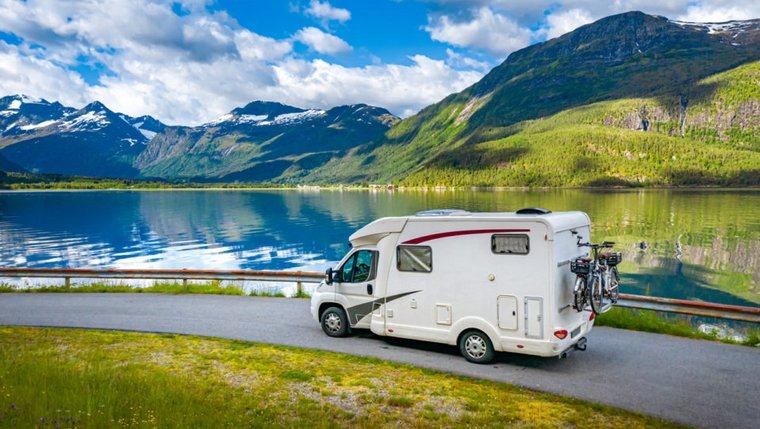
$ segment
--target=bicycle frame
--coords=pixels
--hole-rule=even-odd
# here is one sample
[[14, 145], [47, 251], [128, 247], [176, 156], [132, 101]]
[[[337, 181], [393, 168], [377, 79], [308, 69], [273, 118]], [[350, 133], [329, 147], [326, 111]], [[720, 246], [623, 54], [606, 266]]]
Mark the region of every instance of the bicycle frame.
[[[586, 281], [586, 290], [582, 298], [578, 295], [578, 291], [574, 290], [575, 307], [577, 311], [582, 311], [577, 304], [583, 298], [589, 305], [594, 313], [601, 314], [608, 311], [617, 300], [618, 289], [617, 278], [615, 278], [615, 285], [612, 287], [612, 282], [613, 268], [616, 276], [617, 269], [608, 265], [606, 254], [601, 252], [600, 249], [609, 248], [613, 247], [615, 243], [606, 241], [601, 243], [593, 244], [589, 242], [581, 243], [582, 237], [578, 236], [578, 247], [590, 247], [592, 254], [589, 261], [588, 273], [584, 276]], [[580, 278], [583, 274], [575, 274]], [[581, 257], [575, 260], [578, 261], [583, 259]], [[576, 289], [578, 284], [578, 280], [576, 280]]]

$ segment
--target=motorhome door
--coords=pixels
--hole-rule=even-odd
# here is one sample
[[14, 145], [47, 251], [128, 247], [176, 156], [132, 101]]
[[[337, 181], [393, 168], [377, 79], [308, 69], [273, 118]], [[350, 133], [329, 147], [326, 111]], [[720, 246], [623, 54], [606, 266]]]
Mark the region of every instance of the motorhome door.
[[342, 295], [346, 300], [346, 311], [351, 327], [369, 328], [374, 297], [374, 290], [378, 258], [378, 251], [370, 249], [361, 249], [356, 251], [338, 268], [340, 281], [336, 283], [336, 293]]

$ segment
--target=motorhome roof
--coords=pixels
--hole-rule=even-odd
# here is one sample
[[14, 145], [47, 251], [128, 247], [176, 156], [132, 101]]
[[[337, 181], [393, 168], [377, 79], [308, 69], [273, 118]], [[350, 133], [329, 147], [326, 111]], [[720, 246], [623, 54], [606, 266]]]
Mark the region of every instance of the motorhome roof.
[[557, 232], [591, 224], [587, 214], [579, 211], [565, 212], [550, 212], [546, 214], [519, 214], [515, 212], [469, 212], [462, 210], [438, 210], [445, 214], [419, 214], [402, 217], [388, 217], [375, 220], [352, 234], [349, 239], [354, 246], [374, 244], [384, 237], [392, 233], [399, 233], [403, 231], [407, 223], [428, 222], [456, 222], [460, 221], [473, 222], [481, 221], [486, 222], [507, 221], [530, 222], [540, 222], [546, 225], [551, 232]]

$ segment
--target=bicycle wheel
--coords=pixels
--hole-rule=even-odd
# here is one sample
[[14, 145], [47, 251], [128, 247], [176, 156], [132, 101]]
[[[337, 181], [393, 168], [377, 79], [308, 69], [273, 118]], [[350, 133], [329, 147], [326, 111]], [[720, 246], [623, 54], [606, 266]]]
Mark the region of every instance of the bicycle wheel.
[[616, 266], [612, 266], [610, 269], [609, 282], [608, 284], [609, 296], [612, 303], [616, 303], [619, 298], [619, 275]]
[[599, 273], [594, 273], [590, 278], [588, 285], [588, 292], [589, 299], [591, 306], [593, 312], [598, 315], [602, 313], [603, 305], [603, 288], [601, 274]]
[[585, 277], [578, 276], [575, 281], [573, 301], [573, 306], [578, 312], [582, 312], [585, 306], [586, 300], [586, 284], [587, 282]]

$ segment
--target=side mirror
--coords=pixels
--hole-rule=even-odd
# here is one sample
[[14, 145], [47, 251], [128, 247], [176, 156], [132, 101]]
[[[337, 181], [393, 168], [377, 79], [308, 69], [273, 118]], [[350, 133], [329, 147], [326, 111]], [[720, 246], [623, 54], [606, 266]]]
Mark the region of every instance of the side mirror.
[[333, 282], [333, 270], [332, 268], [328, 268], [325, 273], [325, 282], [327, 285], [331, 285]]

